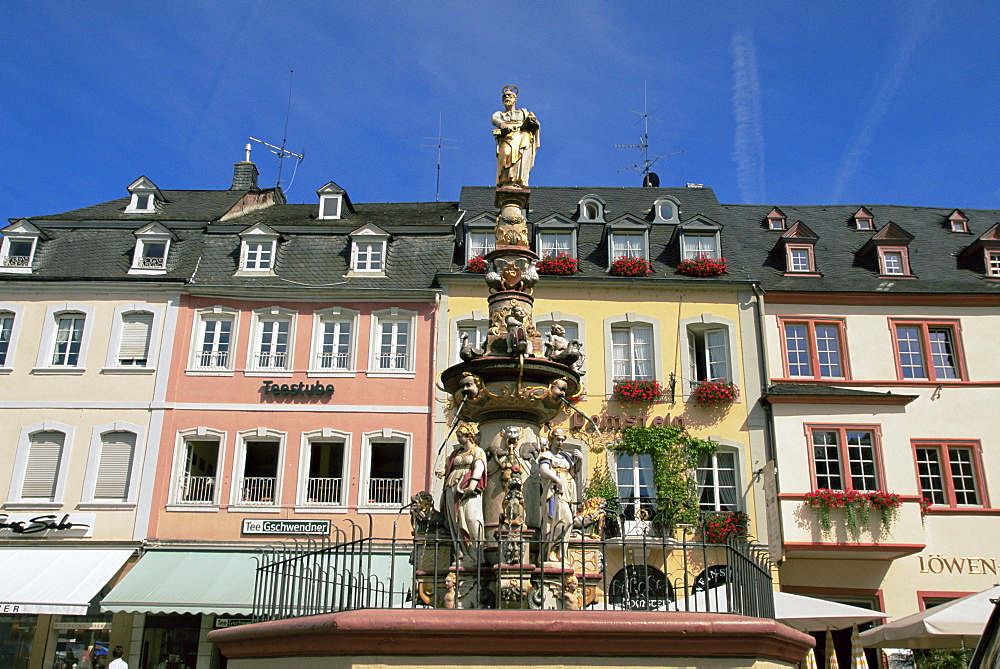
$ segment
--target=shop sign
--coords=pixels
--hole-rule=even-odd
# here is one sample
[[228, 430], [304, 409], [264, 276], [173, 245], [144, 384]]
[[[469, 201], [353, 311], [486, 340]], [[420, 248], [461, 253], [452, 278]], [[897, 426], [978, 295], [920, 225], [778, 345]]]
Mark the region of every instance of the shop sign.
[[243, 534], [306, 534], [329, 535], [331, 528], [331, 520], [287, 520], [265, 519], [244, 519], [242, 528]]
[[214, 624], [214, 629], [221, 629], [241, 626], [251, 624], [254, 622], [251, 618], [235, 618], [232, 617], [228, 618], [216, 618]]
[[945, 573], [950, 574], [981, 575], [996, 575], [998, 571], [997, 559], [980, 557], [949, 557], [938, 554], [931, 554], [927, 555], [918, 555], [919, 567], [919, 572], [937, 574]]
[[111, 629], [113, 623], [107, 622], [61, 622], [52, 624], [52, 629], [57, 630], [104, 630]]
[[289, 384], [285, 383], [275, 383], [270, 380], [264, 380], [260, 390], [262, 398], [274, 396], [293, 396], [308, 397], [306, 396], [319, 397], [332, 396], [334, 392], [334, 386], [330, 384], [325, 385], [319, 382], [311, 383], [305, 382], [293, 383]]
[[96, 517], [95, 513], [52, 514], [8, 513], [0, 513], [0, 538], [42, 538], [57, 535], [61, 537], [91, 537]]
[[23, 604], [5, 603], [0, 602], [0, 614], [17, 614], [22, 612]]
[[669, 414], [653, 417], [640, 414], [632, 414], [620, 415], [606, 414], [602, 415], [596, 414], [590, 417], [589, 421], [582, 415], [574, 412], [570, 420], [570, 430], [592, 430], [595, 423], [603, 433], [636, 426], [643, 427], [661, 427], [666, 425], [671, 426], [684, 427], [682, 416], [673, 417]]

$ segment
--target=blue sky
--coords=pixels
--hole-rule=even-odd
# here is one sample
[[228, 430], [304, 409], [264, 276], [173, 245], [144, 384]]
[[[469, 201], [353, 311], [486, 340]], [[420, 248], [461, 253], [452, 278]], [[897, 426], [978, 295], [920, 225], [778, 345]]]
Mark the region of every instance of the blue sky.
[[[283, 179], [290, 202], [314, 202], [316, 189], [333, 179], [357, 202], [434, 200], [437, 156], [434, 147], [440, 114], [450, 149], [442, 150], [441, 200], [457, 200], [461, 185], [492, 185], [495, 168], [489, 115], [500, 107], [500, 89], [507, 83], [520, 87], [519, 105], [535, 112], [542, 126], [541, 145], [532, 178], [532, 186], [636, 186], [638, 151], [613, 146], [638, 143], [642, 130], [643, 88], [647, 90], [651, 155], [684, 152], [660, 161], [655, 169], [666, 187], [693, 182], [712, 186], [722, 202], [883, 204], [1000, 209], [1000, 1], [685, 2], [506, 1], [370, 2], [26, 2], [7, 0], [0, 21], [0, 147], [0, 219], [64, 211], [124, 196], [129, 183], [142, 174], [164, 189], [225, 189], [249, 135], [280, 145], [284, 132], [290, 70], [294, 70], [287, 148], [306, 153], [291, 182], [293, 163], [286, 163]], [[278, 160], [257, 145], [253, 154], [265, 186], [275, 184]]]

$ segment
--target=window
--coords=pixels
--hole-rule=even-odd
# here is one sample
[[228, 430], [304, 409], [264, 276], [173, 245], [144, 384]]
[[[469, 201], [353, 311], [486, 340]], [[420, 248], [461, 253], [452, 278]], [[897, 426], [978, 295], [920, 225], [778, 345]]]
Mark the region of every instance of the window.
[[48, 421], [21, 428], [6, 506], [10, 508], [57, 508], [61, 506], [68, 466], [69, 453], [73, 436], [73, 428], [53, 421]]
[[893, 321], [891, 324], [894, 331], [899, 379], [906, 379], [935, 381], [966, 380], [960, 355], [959, 326], [957, 322], [927, 322]]
[[217, 371], [233, 371], [235, 345], [233, 339], [236, 329], [236, 312], [217, 306], [199, 313], [196, 323], [191, 367], [196, 370]]
[[673, 198], [668, 197], [666, 198], [661, 198], [655, 201], [653, 209], [654, 214], [653, 223], [658, 224], [677, 223], [679, 214], [679, 203]]
[[728, 334], [725, 328], [701, 329], [695, 329], [689, 328], [688, 334], [689, 372], [689, 379], [693, 388], [703, 381], [715, 381], [730, 380], [729, 370]]
[[152, 274], [161, 273], [166, 270], [166, 262], [172, 233], [161, 225], [154, 222], [140, 229], [135, 232], [136, 242], [130, 274]]
[[225, 434], [204, 428], [198, 428], [181, 435], [177, 478], [173, 493], [173, 502], [178, 505], [189, 506], [214, 505], [218, 503], [218, 473], [221, 460], [221, 448], [225, 438]]
[[128, 187], [130, 194], [130, 199], [129, 203], [125, 209], [125, 213], [151, 213], [155, 212], [155, 206], [157, 201], [158, 189], [154, 183], [144, 176], [138, 179]]
[[358, 242], [353, 245], [354, 256], [352, 267], [354, 271], [361, 272], [379, 272], [383, 271], [385, 242]]
[[881, 273], [885, 275], [909, 275], [909, 270], [906, 249], [883, 249], [879, 248], [879, 256]]
[[364, 459], [365, 477], [360, 493], [359, 506], [400, 508], [409, 494], [405, 475], [408, 468], [409, 435], [388, 430], [365, 434], [366, 455]]
[[861, 206], [852, 219], [857, 230], [874, 230], [873, 215], [865, 208]]
[[612, 375], [614, 380], [654, 380], [653, 349], [653, 328], [645, 325], [635, 325], [628, 327], [615, 327], [611, 329], [613, 370]]
[[269, 309], [255, 311], [253, 318], [253, 338], [247, 368], [259, 371], [290, 371], [292, 367], [292, 357], [295, 314], [287, 310], [274, 307]]
[[702, 511], [734, 511], [739, 510], [739, 502], [740, 492], [737, 485], [737, 453], [733, 450], [724, 450], [720, 449], [714, 453], [700, 456], [696, 474], [699, 494], [699, 505]]
[[279, 503], [280, 489], [279, 466], [283, 458], [283, 433], [261, 428], [238, 435], [235, 462], [234, 483], [231, 503], [240, 506], [274, 506]]
[[241, 241], [240, 271], [249, 272], [272, 272], [275, 265], [275, 256], [278, 237], [277, 233], [267, 226], [262, 224], [257, 224], [240, 233]]
[[470, 228], [467, 237], [467, 250], [466, 261], [470, 260], [477, 257], [484, 256], [495, 249], [495, 235], [492, 229], [484, 229]]
[[814, 250], [812, 245], [787, 245], [786, 248], [788, 273], [806, 273], [815, 272]]
[[40, 230], [26, 220], [20, 220], [6, 227], [0, 239], [0, 272], [11, 273], [31, 273], [38, 239], [42, 236]]
[[604, 201], [597, 197], [592, 195], [588, 195], [581, 199], [578, 204], [578, 219], [583, 221], [598, 222], [603, 222], [606, 206]]
[[302, 463], [301, 470], [306, 475], [301, 483], [299, 503], [306, 506], [337, 506], [346, 504], [346, 486], [345, 467], [348, 435], [327, 428], [303, 435]]
[[86, 318], [83, 313], [61, 313], [57, 318], [57, 324], [56, 337], [50, 365], [55, 366], [61, 366], [76, 367], [80, 366], [80, 356]]
[[806, 321], [781, 321], [787, 376], [797, 378], [847, 378], [843, 342], [843, 323], [839, 321], [824, 321], [808, 320]]
[[611, 257], [612, 261], [625, 257], [636, 258], [646, 260], [646, 237], [645, 233], [639, 232], [625, 232], [615, 231], [610, 234]]
[[372, 340], [371, 346], [372, 358], [370, 364], [369, 373], [380, 374], [403, 374], [409, 376], [415, 370], [414, 355], [416, 313], [392, 308], [373, 313]]
[[1000, 277], [1000, 251], [994, 250], [990, 250], [986, 252], [987, 266], [987, 275], [991, 277]]
[[153, 314], [148, 312], [134, 312], [123, 315], [122, 322], [121, 338], [117, 362], [119, 366], [136, 366], [147, 367], [149, 362], [149, 351]]
[[13, 312], [5, 311], [0, 311], [0, 368], [8, 367], [9, 363], [8, 359], [12, 356], [15, 316]]
[[136, 445], [136, 434], [128, 431], [114, 431], [101, 434], [101, 450], [93, 496], [95, 501], [125, 502], [129, 499], [130, 485]]
[[570, 231], [559, 231], [543, 230], [539, 232], [538, 243], [539, 257], [544, 258], [552, 256], [567, 255], [575, 257], [574, 242], [573, 244], [574, 233]]
[[880, 480], [880, 463], [877, 456], [877, 429], [868, 427], [823, 427], [810, 427], [810, 432], [816, 489], [849, 490], [872, 491], [881, 489]]
[[655, 508], [656, 493], [653, 476], [653, 463], [651, 454], [630, 454], [616, 453], [617, 486], [623, 517], [626, 521], [642, 521], [649, 520]]
[[354, 367], [354, 334], [356, 330], [357, 312], [335, 307], [330, 309], [315, 312], [314, 331], [310, 371], [316, 373], [325, 373], [350, 372]]
[[344, 190], [331, 181], [316, 191], [319, 198], [319, 209], [318, 218], [324, 220], [333, 220], [342, 218], [342, 209], [343, 199], [346, 194]]
[[769, 230], [784, 230], [786, 227], [786, 222], [787, 218], [779, 208], [774, 207], [767, 216], [767, 226]]
[[948, 218], [951, 232], [962, 233], [968, 233], [968, 219], [961, 211], [956, 209]]
[[710, 258], [719, 258], [716, 234], [697, 234], [685, 233], [682, 237], [682, 259]]
[[915, 443], [916, 462], [921, 495], [929, 504], [953, 507], [979, 507], [984, 506], [980, 459], [980, 444], [921, 443]]

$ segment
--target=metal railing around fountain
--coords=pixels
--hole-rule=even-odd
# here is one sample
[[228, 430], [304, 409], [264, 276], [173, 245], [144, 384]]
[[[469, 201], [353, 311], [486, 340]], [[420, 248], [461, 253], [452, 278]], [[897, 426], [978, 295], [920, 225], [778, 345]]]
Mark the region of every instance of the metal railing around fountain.
[[[259, 621], [292, 618], [356, 609], [419, 608], [558, 609], [593, 611], [623, 610], [728, 613], [773, 619], [774, 613], [771, 564], [765, 548], [745, 537], [731, 536], [722, 543], [706, 543], [704, 524], [676, 528], [669, 536], [656, 530], [633, 536], [613, 529], [632, 521], [611, 517], [603, 539], [574, 533], [563, 548], [559, 563], [538, 559], [542, 547], [538, 537], [519, 538], [516, 546], [494, 538], [457, 548], [447, 533], [433, 532], [410, 536], [409, 522], [402, 514], [388, 537], [373, 537], [371, 516], [366, 529], [351, 521], [334, 528], [329, 538], [281, 543], [260, 552], [254, 594], [254, 619]], [[453, 556], [459, 551], [484, 558], [457, 565]], [[503, 556], [522, 555], [519, 564], [509, 564]], [[552, 582], [560, 584], [553, 597]], [[485, 536], [498, 536], [489, 527]]]

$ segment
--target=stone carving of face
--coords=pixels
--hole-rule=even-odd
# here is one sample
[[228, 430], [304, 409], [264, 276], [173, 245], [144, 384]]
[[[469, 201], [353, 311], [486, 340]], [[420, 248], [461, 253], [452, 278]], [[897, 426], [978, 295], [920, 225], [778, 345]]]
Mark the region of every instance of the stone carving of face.
[[506, 90], [503, 94], [502, 98], [505, 109], [509, 110], [513, 109], [516, 103], [517, 97], [515, 93], [511, 90]]
[[551, 384], [549, 394], [552, 399], [557, 400], [565, 399], [568, 393], [569, 387], [567, 382], [563, 379], [558, 379]]
[[475, 376], [465, 374], [459, 382], [458, 391], [461, 396], [468, 400], [473, 399], [478, 396], [480, 389]]
[[551, 432], [548, 439], [550, 447], [552, 450], [557, 452], [561, 450], [567, 439], [565, 432], [561, 429], [556, 429]]
[[551, 330], [552, 334], [560, 337], [565, 336], [566, 331], [564, 327], [557, 323], [552, 326]]

